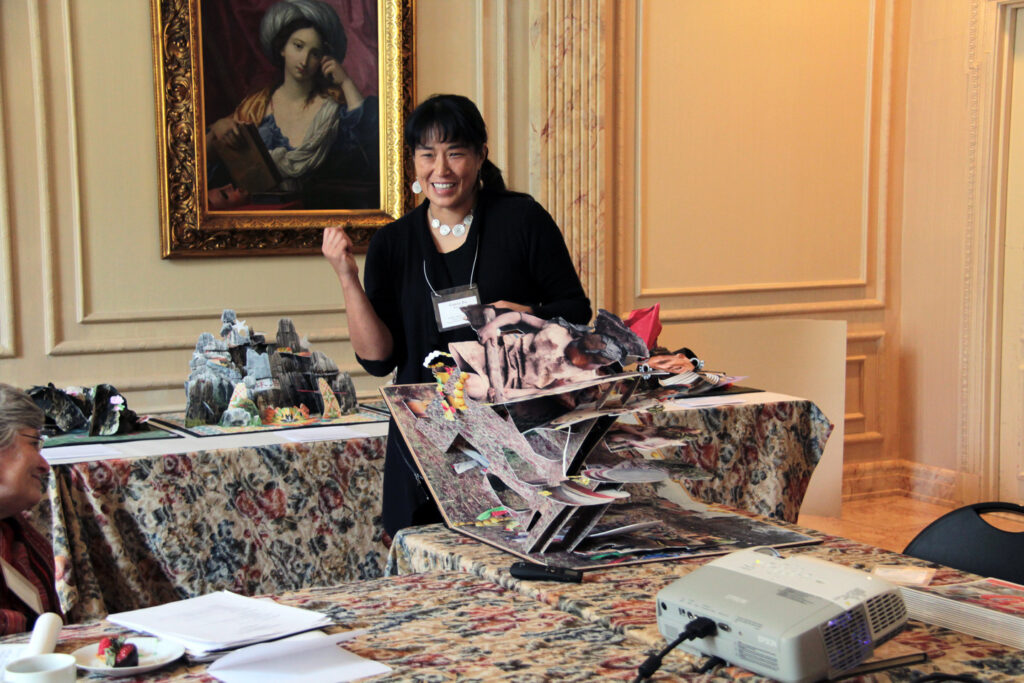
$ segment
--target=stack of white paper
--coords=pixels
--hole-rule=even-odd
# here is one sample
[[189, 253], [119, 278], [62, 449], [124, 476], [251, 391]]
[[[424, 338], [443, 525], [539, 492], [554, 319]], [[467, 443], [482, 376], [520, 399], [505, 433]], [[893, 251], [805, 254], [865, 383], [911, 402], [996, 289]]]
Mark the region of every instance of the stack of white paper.
[[276, 639], [286, 636], [327, 626], [333, 623], [327, 616], [317, 612], [278, 604], [269, 600], [246, 597], [224, 591], [147, 608], [109, 615], [106, 620], [121, 626], [181, 644], [192, 657], [202, 659], [216, 652]]
[[336, 646], [366, 631], [351, 631], [328, 636], [320, 632], [307, 633], [273, 642], [255, 645], [238, 650], [224, 656], [209, 666], [208, 673], [224, 683], [339, 683], [390, 672], [391, 667], [362, 657]]
[[1024, 601], [1024, 586], [992, 578], [940, 586], [917, 587], [900, 587], [909, 616], [914, 619], [1017, 648], [1024, 648], [1024, 612], [1020, 609]]

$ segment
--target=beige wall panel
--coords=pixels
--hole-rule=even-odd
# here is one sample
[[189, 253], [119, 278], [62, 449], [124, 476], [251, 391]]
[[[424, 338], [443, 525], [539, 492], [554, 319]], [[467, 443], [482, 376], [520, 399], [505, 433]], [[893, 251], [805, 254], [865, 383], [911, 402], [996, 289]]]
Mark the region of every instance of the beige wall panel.
[[647, 2], [642, 5], [639, 128], [640, 224], [638, 278], [642, 292], [654, 294], [696, 293], [708, 289], [781, 288], [863, 283], [866, 279], [870, 228], [868, 172], [872, 161], [869, 119], [874, 74], [875, 3], [804, 0], [781, 3], [719, 2]]
[[470, 0], [419, 0], [416, 4], [416, 76], [417, 80], [416, 99], [421, 101], [433, 94], [446, 93], [462, 94], [476, 100], [478, 51], [477, 30], [481, 3]]

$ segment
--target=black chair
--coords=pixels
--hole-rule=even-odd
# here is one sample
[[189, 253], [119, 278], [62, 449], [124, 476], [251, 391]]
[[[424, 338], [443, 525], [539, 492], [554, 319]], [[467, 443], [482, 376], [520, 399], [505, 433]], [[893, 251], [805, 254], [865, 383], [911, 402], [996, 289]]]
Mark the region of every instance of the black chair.
[[998, 502], [988, 502], [968, 505], [947, 513], [922, 530], [904, 550], [904, 554], [984, 576], [1024, 584], [1024, 532], [1009, 532], [994, 527], [980, 516], [985, 513], [996, 512], [1016, 513], [1024, 523], [1024, 507], [1012, 503]]

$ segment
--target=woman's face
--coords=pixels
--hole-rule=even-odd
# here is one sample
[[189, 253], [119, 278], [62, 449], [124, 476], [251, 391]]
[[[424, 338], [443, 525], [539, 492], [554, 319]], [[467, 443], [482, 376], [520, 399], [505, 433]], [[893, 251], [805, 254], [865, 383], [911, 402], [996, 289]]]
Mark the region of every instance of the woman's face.
[[425, 141], [417, 146], [414, 154], [415, 174], [434, 210], [443, 210], [465, 215], [473, 207], [480, 170], [485, 159], [486, 147], [483, 154], [478, 153], [463, 143], [457, 142], [440, 142], [435, 139]]
[[311, 81], [320, 70], [324, 53], [323, 42], [318, 32], [312, 27], [295, 30], [287, 40], [281, 52], [284, 63], [284, 73], [286, 79], [290, 78], [302, 82]]
[[661, 355], [652, 357], [648, 360], [648, 364], [652, 369], [678, 374], [692, 371], [694, 368], [693, 362], [683, 354], [674, 354], [672, 355]]
[[17, 430], [14, 440], [10, 445], [0, 450], [0, 518], [5, 518], [32, 507], [41, 500], [50, 467], [41, 454], [41, 438], [38, 430], [24, 427]]

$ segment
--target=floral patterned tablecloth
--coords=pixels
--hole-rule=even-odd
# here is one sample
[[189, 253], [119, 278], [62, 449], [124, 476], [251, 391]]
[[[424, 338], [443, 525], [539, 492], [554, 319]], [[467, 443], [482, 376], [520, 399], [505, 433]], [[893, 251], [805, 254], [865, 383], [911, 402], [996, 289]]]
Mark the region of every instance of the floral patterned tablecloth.
[[[53, 538], [62, 606], [72, 621], [84, 621], [121, 611], [227, 588], [244, 594], [272, 593], [381, 575], [385, 553], [379, 516], [384, 437], [368, 438], [192, 452], [166, 456], [118, 459], [55, 466], [48, 497], [31, 515], [39, 530]], [[693, 445], [679, 454], [714, 473], [713, 480], [682, 482], [696, 496], [793, 521], [832, 426], [812, 402], [796, 399], [775, 402], [706, 407], [655, 414], [652, 419], [698, 429]]]
[[675, 449], [674, 457], [711, 473], [711, 478], [678, 481], [691, 495], [707, 503], [719, 503], [774, 519], [796, 522], [804, 496], [815, 468], [821, 458], [832, 427], [829, 420], [814, 403], [803, 399], [786, 400], [639, 414], [637, 418], [658, 426], [671, 425], [693, 430], [696, 434], [688, 443]]
[[244, 594], [271, 593], [381, 576], [386, 549], [381, 540], [380, 497], [384, 447], [384, 437], [365, 438], [205, 451], [141, 458], [105, 460], [53, 467], [48, 498], [33, 511], [33, 520], [54, 542], [58, 589], [64, 611], [73, 622], [94, 619], [104, 615], [224, 589]]
[[[336, 621], [330, 632], [363, 629], [370, 631], [343, 645], [347, 650], [393, 667], [391, 673], [365, 680], [442, 682], [447, 681], [558, 681], [633, 680], [638, 666], [648, 653], [642, 644], [610, 630], [550, 607], [495, 584], [464, 573], [433, 573], [353, 582], [332, 588], [309, 588], [276, 596], [277, 602], [323, 612]], [[63, 628], [57, 650], [65, 653], [98, 641], [103, 636], [126, 632], [103, 621]], [[180, 662], [131, 680], [158, 681], [214, 681], [203, 664]], [[694, 658], [680, 652], [670, 655], [652, 681], [679, 680], [693, 671]], [[27, 641], [27, 634], [3, 639], [4, 643]], [[84, 680], [107, 680], [93, 674]]]
[[[509, 567], [517, 557], [436, 524], [402, 530], [396, 535], [388, 559], [388, 574], [456, 570], [470, 573], [641, 643], [648, 648], [663, 646], [664, 640], [657, 628], [654, 595], [671, 582], [713, 558], [703, 558], [587, 571], [581, 584], [520, 580], [510, 576]], [[858, 679], [868, 681], [910, 681], [928, 673], [968, 674], [982, 681], [1014, 681], [1024, 674], [1024, 651], [913, 621], [886, 646], [896, 654], [925, 651], [930, 661]], [[870, 572], [877, 563], [939, 567], [931, 583], [936, 585], [970, 580], [976, 576], [806, 528], [780, 523], [821, 539], [822, 544], [780, 549], [784, 556], [805, 554]], [[750, 674], [736, 668], [719, 669], [719, 675], [750, 680]], [[716, 677], [692, 680], [720, 680]]]

